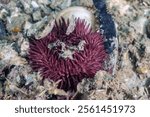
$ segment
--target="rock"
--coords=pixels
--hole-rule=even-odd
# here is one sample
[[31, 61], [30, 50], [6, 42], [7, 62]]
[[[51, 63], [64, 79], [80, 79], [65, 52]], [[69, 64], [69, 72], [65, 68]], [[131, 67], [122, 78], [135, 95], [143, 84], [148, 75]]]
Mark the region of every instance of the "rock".
[[27, 62], [23, 57], [22, 59], [14, 49], [13, 51], [12, 45], [5, 45], [1, 47], [0, 56], [1, 63], [5, 64], [16, 65], [22, 66], [23, 65], [27, 64]]
[[118, 72], [116, 78], [117, 76], [117, 80], [118, 78], [121, 83], [121, 88], [126, 90], [130, 89], [128, 90], [132, 90], [132, 88], [141, 87], [143, 85], [141, 81], [138, 77], [136, 73], [131, 69], [127, 68], [124, 69], [119, 71]]
[[2, 9], [1, 11], [0, 9], [0, 19], [4, 19], [7, 15], [8, 16], [9, 13], [8, 12], [6, 9]]
[[145, 33], [145, 24], [147, 20], [147, 18], [143, 16], [141, 16], [136, 19], [138, 20], [134, 20], [136, 21], [130, 23], [131, 26], [135, 28], [134, 29], [136, 30], [136, 33], [143, 34]]
[[98, 80], [102, 79], [105, 80], [112, 80], [114, 78], [110, 75], [112, 74], [110, 74], [105, 71], [101, 70], [97, 72], [95, 76], [95, 79]]
[[114, 11], [114, 13], [116, 9], [117, 10], [119, 14], [119, 15], [124, 16], [125, 15], [129, 15], [133, 13], [128, 13], [132, 11], [129, 10], [130, 6], [127, 2], [126, 0], [116, 0], [110, 1], [112, 0], [106, 0], [108, 9], [110, 12]]
[[23, 5], [24, 11], [28, 14], [32, 13], [33, 11], [33, 7], [31, 7], [31, 2], [33, 1], [29, 0], [25, 1], [26, 0], [20, 0], [21, 4]]
[[109, 81], [113, 79], [114, 78], [110, 75], [112, 74], [110, 74], [105, 71], [100, 70], [100, 71], [97, 72], [95, 76], [95, 83], [96, 89], [99, 89], [97, 90], [102, 89], [103, 85], [104, 85], [104, 81], [108, 82]]
[[40, 8], [39, 7], [39, 6], [37, 2], [36, 1], [32, 1], [31, 4], [34, 9]]
[[55, 20], [53, 19], [52, 18], [46, 26], [45, 26], [44, 30], [40, 33], [39, 38], [42, 38], [46, 36], [50, 33], [53, 28], [55, 24]]
[[77, 87], [77, 91], [82, 94], [82, 93], [86, 93], [90, 91], [93, 85], [93, 84], [92, 80], [88, 79], [83, 79], [82, 82], [78, 83]]
[[21, 45], [21, 49], [20, 47], [21, 51], [20, 55], [22, 56], [26, 56], [29, 48], [29, 42], [25, 40], [24, 39]]
[[24, 14], [18, 14], [18, 16], [10, 17], [7, 18], [7, 22], [8, 22], [6, 26], [7, 26], [7, 30], [10, 32], [18, 33], [19, 32], [23, 29], [23, 26], [26, 20], [28, 20], [30, 17], [28, 15]]
[[150, 17], [150, 9], [144, 9], [144, 16], [146, 17]]
[[25, 34], [27, 30], [31, 28], [32, 24], [31, 22], [27, 21], [25, 21], [24, 30]]
[[149, 72], [149, 70], [147, 66], [146, 65], [144, 66], [140, 66], [136, 68], [136, 71], [140, 74], [145, 74]]
[[89, 6], [89, 7], [93, 5], [93, 0], [85, 0], [87, 1], [83, 0], [74, 0], [76, 1], [80, 4], [79, 5], [85, 6]]
[[52, 3], [52, 0], [37, 0], [39, 4], [42, 4], [47, 5]]
[[52, 10], [48, 7], [43, 5], [40, 5], [41, 9], [45, 14], [46, 15], [52, 14]]
[[10, 0], [10, 1], [7, 5], [7, 7], [4, 7], [10, 10], [10, 13], [14, 11], [15, 10], [17, 6], [17, 1], [19, 0]]
[[13, 27], [11, 31], [15, 33], [17, 33], [21, 31], [21, 27], [20, 27], [14, 26], [16, 27]]
[[30, 36], [34, 35], [36, 39], [40, 39], [39, 38], [42, 32], [45, 28], [45, 27], [48, 23], [50, 20], [51, 22], [50, 18], [51, 20], [51, 16], [48, 17], [46, 16], [39, 21], [33, 24], [31, 24], [31, 27], [30, 24], [28, 23], [27, 22], [26, 27], [29, 26], [30, 28], [29, 29], [27, 28], [25, 30], [26, 35], [27, 33], [27, 37], [32, 37]]
[[56, 0], [52, 0], [51, 4], [50, 5], [51, 8], [56, 9], [64, 9], [70, 6], [71, 4], [71, 0], [58, 0], [60, 1]]
[[35, 10], [37, 11], [33, 12], [32, 16], [34, 21], [39, 21], [41, 18], [41, 14], [40, 10]]

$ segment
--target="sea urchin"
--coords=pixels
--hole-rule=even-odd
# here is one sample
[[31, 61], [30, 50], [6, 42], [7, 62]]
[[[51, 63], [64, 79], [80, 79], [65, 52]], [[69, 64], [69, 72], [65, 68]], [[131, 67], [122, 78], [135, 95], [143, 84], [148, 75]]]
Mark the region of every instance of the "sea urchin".
[[69, 24], [69, 20], [67, 21], [66, 21], [62, 18], [59, 22], [60, 23], [56, 22], [54, 27], [50, 33], [45, 37], [40, 39], [41, 40], [34, 40], [30, 43], [29, 56], [30, 64], [34, 71], [39, 71], [44, 79], [47, 78], [52, 80], [55, 81], [61, 80], [59, 86], [59, 88], [63, 89], [66, 91], [75, 91], [76, 89], [77, 84], [84, 78], [93, 78], [95, 74], [98, 70], [100, 70], [104, 69], [104, 59], [105, 61], [107, 55], [104, 48], [103, 38], [101, 34], [97, 32], [93, 32], [91, 28], [86, 24], [84, 20], [77, 19], [75, 22], [75, 26], [73, 31], [67, 35], [66, 30], [67, 32]]

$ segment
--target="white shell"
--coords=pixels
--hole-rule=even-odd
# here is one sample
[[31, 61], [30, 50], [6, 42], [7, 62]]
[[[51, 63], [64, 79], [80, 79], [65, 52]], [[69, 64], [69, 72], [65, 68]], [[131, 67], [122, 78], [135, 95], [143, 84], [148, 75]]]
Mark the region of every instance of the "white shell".
[[75, 22], [73, 21], [77, 18], [84, 19], [86, 22], [88, 26], [88, 24], [93, 28], [91, 29], [95, 29], [95, 18], [93, 14], [88, 10], [84, 7], [76, 6], [72, 6], [74, 7], [70, 7], [63, 10], [57, 15], [59, 16], [56, 16], [56, 21], [57, 21], [63, 17], [67, 22], [68, 18], [70, 22]]

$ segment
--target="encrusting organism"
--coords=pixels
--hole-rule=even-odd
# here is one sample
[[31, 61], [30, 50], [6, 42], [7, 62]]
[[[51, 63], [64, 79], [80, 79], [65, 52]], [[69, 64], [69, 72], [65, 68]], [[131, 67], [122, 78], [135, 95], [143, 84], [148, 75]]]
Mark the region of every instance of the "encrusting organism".
[[84, 78], [93, 78], [97, 71], [105, 69], [104, 68], [104, 62], [107, 58], [107, 54], [104, 48], [104, 43], [103, 36], [98, 32], [93, 32], [90, 26], [83, 20], [79, 18], [75, 20], [75, 26], [73, 31], [68, 34], [66, 32], [69, 25], [69, 21], [70, 20], [66, 21], [62, 18], [58, 22], [56, 21], [54, 26], [51, 32], [45, 37], [38, 40], [34, 39], [30, 42], [29, 57], [30, 64], [33, 70], [35, 71], [39, 71], [41, 75], [44, 79], [49, 79], [55, 81], [55, 82], [60, 80], [60, 82], [58, 88], [64, 89], [66, 91], [76, 91], [77, 84]]

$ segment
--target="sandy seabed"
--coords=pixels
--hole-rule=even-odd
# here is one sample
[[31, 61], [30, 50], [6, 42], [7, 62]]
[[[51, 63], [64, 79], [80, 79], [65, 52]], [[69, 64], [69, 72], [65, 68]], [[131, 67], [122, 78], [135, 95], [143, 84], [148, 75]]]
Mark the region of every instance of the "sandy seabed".
[[86, 8], [93, 13], [96, 14], [96, 9], [93, 4], [92, 0], [59, 0], [59, 2], [56, 0], [51, 1], [47, 0], [28, 0], [25, 3], [24, 0], [0, 0], [0, 99], [4, 100], [15, 99], [17, 100], [20, 99], [77, 99], [104, 100], [102, 99], [123, 100], [144, 100], [149, 99], [150, 95], [150, 0], [107, 0], [107, 10], [112, 16], [116, 25], [117, 37], [119, 43], [117, 52], [118, 54], [116, 66], [115, 71], [115, 75], [112, 75], [104, 71], [98, 71], [94, 79], [84, 79], [77, 87], [77, 92], [66, 92], [63, 90], [57, 88], [58, 82], [49, 82], [47, 79], [43, 82], [42, 78], [39, 73], [33, 72], [29, 64], [27, 59], [27, 55], [29, 47], [29, 37], [33, 35], [38, 38], [47, 34], [48, 34], [52, 27], [55, 19], [58, 13], [63, 9], [73, 6], [82, 6]]

